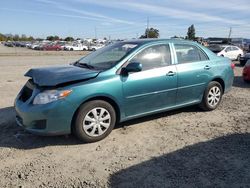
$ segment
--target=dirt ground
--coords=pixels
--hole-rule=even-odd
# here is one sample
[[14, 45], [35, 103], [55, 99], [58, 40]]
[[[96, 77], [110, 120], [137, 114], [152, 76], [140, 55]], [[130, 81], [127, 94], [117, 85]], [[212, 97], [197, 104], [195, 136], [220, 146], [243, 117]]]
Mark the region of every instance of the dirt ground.
[[82, 52], [75, 53], [71, 52], [48, 53], [44, 52], [34, 52], [30, 50], [22, 49], [23, 51], [17, 53], [10, 48], [0, 46], [0, 173], [0, 187], [136, 187], [250, 187], [250, 84], [244, 83], [241, 77], [242, 68], [236, 62], [234, 87], [230, 92], [223, 96], [223, 100], [219, 108], [211, 112], [204, 112], [194, 106], [138, 119], [121, 124], [104, 140], [96, 143], [88, 144], [81, 143], [72, 136], [46, 137], [35, 136], [24, 131], [15, 124], [15, 113], [13, 107], [13, 100], [27, 79], [23, 75], [29, 68], [63, 64], [67, 64], [80, 58]]

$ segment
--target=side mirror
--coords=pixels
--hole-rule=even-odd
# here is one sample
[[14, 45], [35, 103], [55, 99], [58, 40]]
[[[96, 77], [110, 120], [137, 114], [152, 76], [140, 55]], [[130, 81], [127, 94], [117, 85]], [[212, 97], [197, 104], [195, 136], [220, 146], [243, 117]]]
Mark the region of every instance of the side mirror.
[[122, 68], [122, 73], [125, 73], [126, 74], [130, 72], [140, 72], [142, 69], [142, 64], [137, 62], [133, 62], [129, 63], [126, 67]]

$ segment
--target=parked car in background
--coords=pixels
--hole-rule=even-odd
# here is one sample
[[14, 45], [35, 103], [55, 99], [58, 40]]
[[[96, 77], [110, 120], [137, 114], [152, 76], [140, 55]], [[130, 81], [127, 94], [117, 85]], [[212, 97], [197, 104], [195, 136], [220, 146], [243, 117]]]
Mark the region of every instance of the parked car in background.
[[8, 41], [4, 43], [5, 46], [10, 47], [14, 47], [14, 43], [10, 41]]
[[227, 57], [228, 58], [232, 60], [240, 60], [241, 56], [243, 56], [244, 53], [243, 50], [236, 46], [228, 45], [212, 45], [208, 47], [208, 48], [219, 56]]
[[90, 45], [88, 49], [91, 51], [95, 51], [99, 49], [104, 47], [104, 45], [102, 44], [96, 44], [94, 45]]
[[245, 65], [248, 60], [250, 60], [250, 52], [247, 53], [242, 56], [241, 57], [240, 59], [240, 63], [243, 67]]
[[34, 43], [29, 47], [32, 49], [38, 48], [37, 47], [41, 44], [38, 43]]
[[44, 48], [45, 47], [49, 44], [40, 43], [33, 48], [35, 50], [43, 50]]
[[245, 65], [243, 69], [242, 76], [243, 76], [243, 80], [247, 82], [250, 82], [250, 60], [248, 60]]
[[21, 41], [17, 41], [13, 42], [15, 47], [26, 47], [26, 43]]
[[88, 47], [87, 46], [80, 43], [74, 43], [76, 44], [69, 45], [65, 45], [64, 48], [65, 50], [74, 51], [80, 51], [85, 50], [83, 51], [88, 50]]
[[27, 48], [31, 48], [29, 47], [33, 44], [30, 42], [26, 42], [26, 43], [25, 47]]
[[43, 50], [50, 51], [58, 51], [63, 50], [62, 46], [58, 44], [50, 44], [45, 46], [44, 45]]
[[24, 75], [30, 78], [17, 96], [15, 101], [16, 117], [17, 124], [23, 127], [28, 131], [42, 135], [57, 135], [74, 133], [77, 137], [85, 142], [94, 142], [105, 138], [112, 130], [116, 124], [127, 120], [160, 112], [197, 104], [203, 109], [208, 111], [216, 109], [219, 105], [222, 99], [224, 93], [228, 92], [232, 87], [234, 75], [233, 68], [230, 59], [219, 57], [206, 48], [197, 43], [183, 40], [151, 40], [137, 40], [118, 42], [91, 53], [72, 64], [67, 66], [63, 66], [31, 69]]

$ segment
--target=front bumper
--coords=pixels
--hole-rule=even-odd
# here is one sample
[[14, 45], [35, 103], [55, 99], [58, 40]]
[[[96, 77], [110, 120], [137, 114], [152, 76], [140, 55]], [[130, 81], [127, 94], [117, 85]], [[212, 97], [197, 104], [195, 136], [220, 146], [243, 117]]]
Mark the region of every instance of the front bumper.
[[38, 92], [37, 90], [34, 90], [32, 96], [27, 101], [23, 102], [20, 98], [20, 93], [17, 97], [15, 101], [16, 119], [17, 124], [22, 127], [29, 132], [40, 135], [63, 135], [71, 133], [71, 125], [73, 117], [75, 111], [75, 107], [71, 103], [65, 99], [63, 99], [46, 104], [40, 105], [33, 105], [32, 103], [33, 99]]

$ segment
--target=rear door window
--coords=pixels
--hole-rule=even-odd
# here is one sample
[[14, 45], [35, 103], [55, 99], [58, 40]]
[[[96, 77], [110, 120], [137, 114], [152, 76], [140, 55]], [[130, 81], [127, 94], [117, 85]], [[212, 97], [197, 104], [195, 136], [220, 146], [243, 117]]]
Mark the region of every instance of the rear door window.
[[198, 48], [196, 46], [187, 44], [174, 44], [177, 57], [178, 63], [180, 64], [184, 63], [188, 63], [195, 62], [204, 61], [208, 60], [208, 58], [206, 54]]
[[239, 49], [236, 47], [232, 47], [233, 50], [236, 51]]

